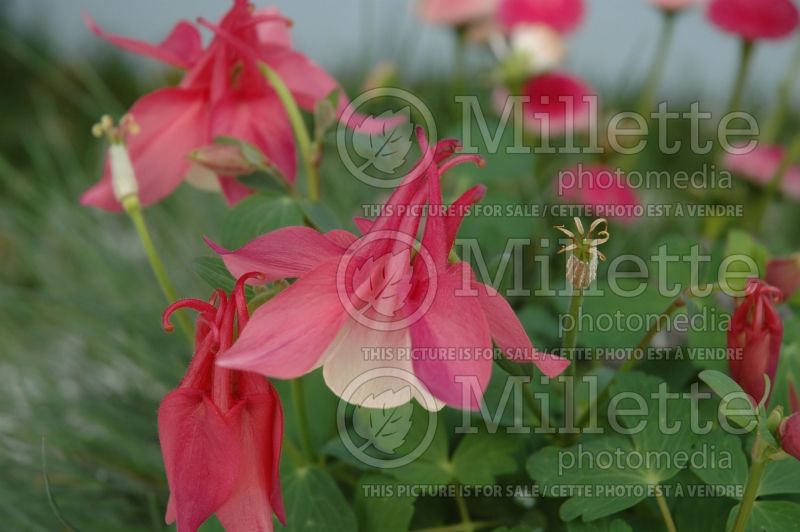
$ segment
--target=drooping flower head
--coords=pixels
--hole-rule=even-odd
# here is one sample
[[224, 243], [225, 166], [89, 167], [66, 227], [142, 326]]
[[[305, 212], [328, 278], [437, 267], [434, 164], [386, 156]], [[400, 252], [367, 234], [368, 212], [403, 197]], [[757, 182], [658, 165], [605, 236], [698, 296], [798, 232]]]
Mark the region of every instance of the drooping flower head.
[[732, 377], [756, 403], [761, 401], [765, 392], [765, 375], [774, 383], [783, 335], [783, 323], [774, 305], [782, 299], [781, 291], [758, 279], [753, 278], [748, 280], [744, 294], [732, 316], [728, 333], [729, 365]]
[[[292, 47], [289, 31], [290, 22], [274, 9], [255, 10], [248, 0], [236, 0], [217, 25], [201, 20], [201, 24], [214, 31], [214, 37], [204, 50], [198, 28], [182, 20], [161, 44], [153, 45], [104, 32], [87, 16], [86, 23], [94, 33], [129, 51], [151, 57], [186, 71], [178, 87], [159, 89], [139, 99], [129, 111], [141, 129], [139, 134], [130, 138], [128, 146], [138, 179], [142, 204], [146, 206], [167, 197], [187, 177], [192, 166], [189, 156], [194, 150], [212, 144], [215, 138], [225, 136], [241, 139], [259, 148], [276, 168], [290, 181], [295, 179], [296, 157], [293, 133], [287, 114], [275, 92], [259, 70], [259, 63], [267, 65], [280, 76], [301, 108], [308, 110], [339, 88], [339, 84], [326, 72]], [[191, 179], [222, 190], [229, 201], [234, 202], [250, 193], [249, 189], [230, 176], [218, 175], [195, 167]], [[107, 163], [102, 180], [83, 195], [81, 203], [109, 210], [119, 210], [120, 206], [112, 194], [110, 170]], [[343, 94], [340, 101], [340, 112], [348, 103]]]
[[[733, 152], [724, 154], [723, 165], [730, 171], [760, 186], [766, 186], [775, 178], [787, 151], [782, 146], [758, 146], [751, 151], [746, 153]], [[785, 196], [796, 201], [800, 201], [800, 166], [792, 165], [786, 171], [782, 178], [780, 185], [781, 190]]]
[[418, 4], [418, 13], [421, 19], [432, 24], [456, 26], [463, 26], [492, 16], [500, 0], [421, 0]]
[[521, 24], [534, 24], [538, 23], [545, 24], [562, 33], [568, 33], [572, 31], [581, 23], [584, 13], [584, 5], [582, 0], [501, 0], [497, 13], [497, 18], [501, 25], [510, 30]]
[[797, 7], [792, 0], [712, 0], [708, 8], [708, 17], [715, 25], [724, 31], [737, 35], [747, 41], [754, 41], [760, 39], [780, 39], [788, 36], [797, 28], [800, 17]]
[[[569, 362], [536, 352], [508, 303], [493, 289], [476, 281], [469, 265], [449, 257], [459, 226], [469, 207], [485, 195], [482, 185], [470, 189], [449, 206], [441, 204], [440, 176], [458, 164], [481, 161], [476, 155], [454, 155], [459, 143], [449, 139], [430, 147], [418, 130], [423, 157], [383, 206], [382, 214], [374, 220], [356, 219], [362, 237], [342, 230], [321, 234], [309, 228], [289, 227], [263, 235], [238, 250], [227, 251], [215, 246], [234, 276], [246, 271], [261, 271], [267, 280], [294, 278], [298, 280], [255, 312], [251, 323], [236, 344], [219, 362], [225, 366], [285, 379], [298, 377], [322, 366], [324, 379], [333, 392], [349, 402], [362, 405], [390, 407], [405, 403], [413, 396], [428, 409], [440, 408], [444, 403], [460, 408], [476, 409], [492, 373], [492, 339], [508, 358], [536, 363], [547, 376], [558, 375]], [[381, 373], [353, 391], [350, 385], [374, 369]], [[416, 237], [424, 218], [421, 240]], [[398, 393], [411, 386], [413, 393]]]
[[170, 331], [169, 317], [175, 310], [188, 307], [200, 311], [196, 327], [195, 352], [181, 384], [163, 399], [158, 412], [159, 436], [170, 492], [166, 523], [177, 522], [178, 532], [193, 532], [214, 513], [226, 529], [233, 532], [272, 531], [273, 512], [285, 523], [284, 509], [278, 474], [283, 426], [283, 416], [279, 398], [273, 386], [261, 376], [216, 366], [216, 360], [232, 347], [248, 322], [248, 311], [244, 293], [244, 282], [257, 274], [241, 276], [230, 296], [219, 289], [209, 302], [197, 300], [182, 300], [170, 306], [164, 313], [164, 326]]
[[641, 203], [635, 191], [629, 186], [621, 172], [603, 165], [578, 166], [561, 171], [555, 183], [557, 197], [564, 202], [592, 207], [594, 214], [611, 218], [626, 224], [634, 222], [637, 218], [637, 209]]

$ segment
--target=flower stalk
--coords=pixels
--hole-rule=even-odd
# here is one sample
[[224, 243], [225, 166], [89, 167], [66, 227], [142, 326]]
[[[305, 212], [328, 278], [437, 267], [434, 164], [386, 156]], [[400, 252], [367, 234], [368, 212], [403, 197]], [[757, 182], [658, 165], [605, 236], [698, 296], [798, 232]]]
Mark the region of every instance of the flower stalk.
[[310, 135], [298, 106], [289, 89], [277, 73], [268, 66], [262, 63], [259, 67], [262, 73], [272, 86], [286, 111], [293, 129], [302, 161], [308, 189], [308, 198], [312, 201], [318, 201], [320, 197], [320, 179]]

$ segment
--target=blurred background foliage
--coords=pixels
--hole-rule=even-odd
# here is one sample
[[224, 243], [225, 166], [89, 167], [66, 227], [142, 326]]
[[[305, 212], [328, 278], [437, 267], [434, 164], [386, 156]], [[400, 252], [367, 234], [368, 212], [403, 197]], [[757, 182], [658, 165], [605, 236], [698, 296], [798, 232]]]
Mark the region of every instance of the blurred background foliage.
[[[162, 530], [167, 493], [157, 438], [155, 415], [160, 398], [180, 380], [190, 354], [181, 336], [164, 334], [159, 323], [164, 304], [127, 217], [80, 207], [79, 194], [97, 179], [103, 146], [88, 133], [101, 114], [119, 115], [144, 91], [176, 80], [172, 72], [142, 78], [120, 54], [101, 42], [93, 56], [60, 63], [44, 33], [12, 27], [0, 9], [0, 114], [0, 327], [0, 512], [5, 530], [52, 530], [66, 527], [58, 515], [80, 530]], [[226, 206], [221, 198], [183, 186], [178, 193], [147, 211], [148, 221], [174, 281], [183, 296], [205, 298], [211, 290], [193, 270], [194, 259], [208, 254], [200, 235], [218, 238]], [[545, 204], [554, 200], [550, 179], [568, 160], [559, 157], [537, 162], [538, 174], [531, 179], [531, 157], [489, 155], [486, 169], [458, 169], [444, 183], [450, 198], [478, 181], [489, 184], [487, 202], [512, 204], [528, 197]], [[697, 242], [718, 254], [724, 245], [724, 234], [737, 220], [708, 221], [684, 219], [646, 219], [629, 230], [618, 226], [605, 252], [609, 257], [624, 252], [648, 256], [663, 242], [682, 250]], [[569, 220], [518, 218], [468, 219], [460, 236], [477, 237], [492, 269], [498, 266], [507, 237], [553, 237], [552, 225]], [[330, 153], [323, 166], [324, 193], [342, 221], [360, 213], [357, 206], [382, 198], [350, 177]], [[514, 299], [513, 303], [538, 348], [558, 347], [557, 314], [567, 306], [563, 297]], [[780, 255], [800, 249], [800, 237], [790, 229], [800, 223], [800, 213], [794, 204], [779, 201], [769, 213], [768, 231], [760, 235], [772, 253]], [[337, 457], [333, 420], [334, 399], [315, 374], [306, 388], [321, 420], [314, 428], [315, 445]], [[451, 88], [433, 82], [412, 88], [432, 108], [442, 130], [457, 133], [461, 117], [447, 97]], [[413, 513], [410, 500], [396, 521], [420, 528], [458, 519], [454, 507], [420, 498]], [[355, 518], [367, 530], [375, 515], [358, 496], [357, 479], [333, 467], [337, 484], [356, 510], [341, 509], [339, 526], [351, 527]], [[475, 517], [517, 513], [526, 528], [536, 528], [556, 517], [550, 512], [531, 513], [509, 500], [472, 500]], [[684, 152], [667, 158], [650, 150], [636, 163], [643, 168], [696, 170], [711, 160]], [[510, 478], [520, 483], [531, 482], [521, 469], [522, 457], [544, 443], [528, 437], [525, 452], [510, 444], [507, 451], [519, 463]], [[700, 368], [689, 364], [678, 374], [654, 367], [646, 369], [680, 387]], [[306, 497], [285, 458], [287, 507]], [[652, 527], [657, 512], [649, 504], [630, 515], [630, 522]], [[755, 191], [739, 181], [724, 203], [746, 202]], [[604, 94], [609, 108], [630, 108], [634, 104], [619, 94]], [[659, 191], [659, 202], [699, 201], [675, 191]], [[481, 77], [467, 79], [468, 89], [488, 99], [488, 88]], [[561, 263], [551, 269], [555, 287], [563, 287]], [[661, 311], [667, 303], [653, 298], [642, 311]], [[294, 438], [291, 406], [287, 405], [287, 437]], [[444, 440], [443, 460], [460, 442]], [[448, 424], [458, 423], [459, 414], [448, 410], [443, 416]], [[360, 86], [359, 75], [342, 81], [351, 90]], [[45, 456], [52, 497], [46, 495], [44, 470]], [[496, 400], [499, 389], [490, 391], [488, 401]], [[553, 256], [556, 249], [536, 250]]]

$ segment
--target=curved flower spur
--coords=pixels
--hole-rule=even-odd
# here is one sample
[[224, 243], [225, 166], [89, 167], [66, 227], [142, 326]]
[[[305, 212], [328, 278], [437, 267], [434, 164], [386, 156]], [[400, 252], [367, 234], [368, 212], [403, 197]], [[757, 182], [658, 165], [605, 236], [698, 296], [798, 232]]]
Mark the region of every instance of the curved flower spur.
[[[322, 234], [307, 227], [288, 227], [263, 235], [233, 252], [210, 243], [235, 277], [251, 270], [263, 273], [265, 282], [294, 277], [297, 282], [255, 311], [252, 322], [235, 345], [219, 361], [220, 365], [284, 379], [296, 378], [322, 366], [326, 383], [340, 398], [350, 382], [374, 368], [396, 368], [414, 375], [418, 382], [410, 383], [391, 378], [375, 379], [344, 399], [363, 406], [376, 406], [375, 398], [385, 391], [414, 386], [419, 403], [430, 406], [431, 400], [420, 396], [431, 393], [438, 408], [444, 403], [458, 408], [477, 409], [492, 372], [492, 339], [509, 359], [535, 363], [547, 376], [558, 376], [569, 364], [568, 360], [536, 352], [511, 307], [494, 289], [476, 281], [470, 265], [448, 258], [459, 227], [469, 207], [483, 197], [486, 188], [478, 184], [448, 207], [442, 206], [440, 176], [458, 164], [483, 162], [477, 155], [455, 155], [459, 145], [456, 140], [444, 140], [431, 147], [418, 128], [422, 158], [388, 200], [376, 220], [355, 220], [364, 235], [360, 237], [340, 230]], [[416, 241], [426, 204], [428, 212], [421, 241]], [[409, 396], [395, 393], [397, 404], [380, 404], [388, 408], [407, 402]], [[464, 380], [472, 381], [474, 393], [464, 393]]]
[[280, 400], [274, 387], [259, 375], [218, 367], [214, 362], [236, 343], [236, 337], [247, 326], [248, 312], [243, 286], [247, 280], [258, 278], [260, 274], [249, 273], [241, 276], [230, 296], [221, 290], [216, 291], [209, 302], [189, 299], [176, 302], [164, 311], [163, 326], [171, 332], [170, 315], [180, 308], [191, 308], [201, 312], [197, 321], [195, 350], [192, 360], [180, 385], [163, 399], [158, 412], [159, 436], [170, 492], [166, 523], [177, 521], [178, 532], [193, 532], [214, 513], [226, 530], [236, 532], [273, 531], [273, 512], [285, 523], [285, 514], [278, 475], [283, 427], [283, 416]]

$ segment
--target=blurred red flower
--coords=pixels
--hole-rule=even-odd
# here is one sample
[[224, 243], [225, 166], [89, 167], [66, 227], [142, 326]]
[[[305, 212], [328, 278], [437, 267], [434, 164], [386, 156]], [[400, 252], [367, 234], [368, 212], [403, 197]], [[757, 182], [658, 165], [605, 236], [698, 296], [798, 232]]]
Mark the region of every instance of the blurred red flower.
[[543, 23], [562, 33], [568, 33], [576, 29], [581, 22], [585, 11], [583, 0], [502, 0], [498, 8], [497, 17], [500, 24], [509, 30], [520, 24]]
[[708, 17], [717, 26], [724, 31], [738, 35], [749, 42], [760, 39], [780, 39], [788, 36], [797, 28], [799, 19], [798, 9], [792, 0], [712, 0], [708, 8]]

